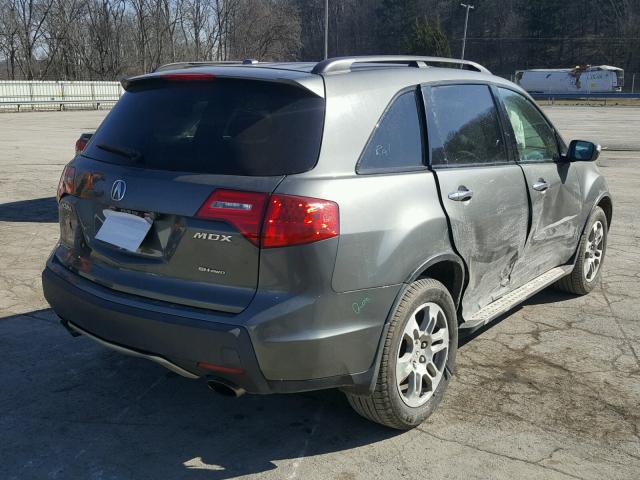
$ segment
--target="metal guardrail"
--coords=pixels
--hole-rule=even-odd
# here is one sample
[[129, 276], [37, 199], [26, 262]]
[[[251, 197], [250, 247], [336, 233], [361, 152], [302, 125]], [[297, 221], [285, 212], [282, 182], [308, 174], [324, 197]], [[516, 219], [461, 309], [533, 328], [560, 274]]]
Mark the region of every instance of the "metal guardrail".
[[602, 102], [602, 105], [606, 106], [608, 101], [611, 103], [617, 100], [640, 99], [640, 93], [607, 92], [597, 93], [544, 93], [529, 93], [536, 101], [546, 101], [553, 106], [556, 100], [572, 100], [586, 102], [594, 101], [598, 102]]
[[611, 98], [626, 99], [640, 99], [640, 93], [611, 92], [593, 93], [582, 93], [578, 92], [574, 93], [533, 93], [529, 92], [534, 99], [542, 99], [540, 100], [549, 99], [563, 100], [580, 99], [607, 99]]
[[66, 106], [92, 108], [99, 109], [101, 105], [111, 105], [117, 102], [123, 90], [119, 82], [97, 81], [20, 81], [0, 81], [0, 111], [11, 109], [29, 108], [31, 110], [50, 110], [54, 108], [64, 110]]
[[0, 101], [0, 112], [2, 106], [15, 106], [19, 112], [21, 106], [32, 106], [32, 107], [40, 105], [58, 106], [59, 110], [63, 111], [65, 105], [78, 105], [85, 106], [89, 105], [98, 111], [101, 105], [108, 104], [115, 104], [119, 99], [104, 99], [99, 101], [83, 100], [42, 100], [26, 101], [22, 100], [8, 101]]

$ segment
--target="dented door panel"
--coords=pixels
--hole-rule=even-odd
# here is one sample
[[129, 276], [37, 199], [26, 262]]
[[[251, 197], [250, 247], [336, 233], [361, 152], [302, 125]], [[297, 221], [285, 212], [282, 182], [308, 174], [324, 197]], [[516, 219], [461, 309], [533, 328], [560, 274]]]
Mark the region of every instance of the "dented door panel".
[[[462, 302], [464, 316], [470, 315], [513, 289], [512, 276], [514, 268], [525, 248], [529, 210], [528, 200], [522, 170], [515, 163], [497, 166], [471, 167], [438, 169], [436, 173], [440, 187], [443, 206], [450, 220], [451, 231], [456, 248], [466, 263], [468, 270], [468, 282]], [[448, 194], [459, 190], [462, 185], [473, 192], [473, 197], [464, 201], [456, 201], [449, 199]]]
[[[581, 226], [582, 195], [579, 178], [575, 166], [569, 163], [544, 162], [536, 163], [522, 164], [531, 200], [531, 229], [524, 253], [516, 268], [516, 274], [518, 286], [555, 267], [567, 263], [573, 254], [577, 244]], [[545, 190], [537, 190], [533, 187], [542, 180], [549, 185]]]

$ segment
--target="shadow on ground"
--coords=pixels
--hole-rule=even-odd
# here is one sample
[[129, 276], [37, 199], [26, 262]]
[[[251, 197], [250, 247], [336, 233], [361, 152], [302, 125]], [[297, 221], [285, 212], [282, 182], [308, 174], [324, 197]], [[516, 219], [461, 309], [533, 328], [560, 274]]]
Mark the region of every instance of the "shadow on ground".
[[460, 336], [459, 343], [459, 347], [462, 347], [485, 332], [493, 328], [527, 305], [531, 305], [554, 304], [573, 299], [577, 296], [575, 295], [557, 290], [552, 287], [550, 287], [543, 290], [527, 300], [523, 303], [515, 307], [505, 314], [497, 318], [488, 324], [478, 329]]
[[0, 204], [0, 221], [13, 222], [30, 222], [53, 223], [58, 222], [58, 211], [55, 196], [45, 198], [26, 200]]
[[[62, 478], [157, 478], [224, 479], [281, 468], [282, 472], [273, 472], [276, 478], [288, 478], [299, 458], [347, 450], [381, 441], [401, 433], [365, 421], [352, 411], [343, 395], [337, 390], [301, 394], [260, 396], [249, 395], [236, 399], [218, 396], [207, 389], [204, 381], [185, 379], [150, 362], [121, 355], [104, 348], [84, 337], [72, 338], [49, 309], [0, 319], [0, 384], [12, 386], [0, 396], [3, 414], [0, 418], [0, 450], [5, 478], [44, 478], [57, 473]], [[281, 460], [288, 460], [285, 465], [276, 465]]]
[[[71, 338], [50, 309], [0, 319], [0, 385], [11, 385], [0, 397], [0, 453], [6, 478], [45, 478], [55, 473], [64, 478], [177, 478], [220, 480], [244, 475], [274, 471], [271, 478], [286, 478], [291, 476], [303, 458], [369, 446], [401, 434], [364, 420], [351, 410], [344, 396], [336, 390], [287, 395], [246, 395], [238, 399], [218, 396], [207, 389], [204, 381], [185, 379], [150, 362], [115, 353], [84, 337]], [[562, 301], [572, 296], [549, 290], [535, 296], [526, 303], [535, 304]], [[319, 477], [351, 478], [355, 466], [347, 464], [319, 473]], [[505, 316], [460, 341], [462, 346], [509, 317]]]

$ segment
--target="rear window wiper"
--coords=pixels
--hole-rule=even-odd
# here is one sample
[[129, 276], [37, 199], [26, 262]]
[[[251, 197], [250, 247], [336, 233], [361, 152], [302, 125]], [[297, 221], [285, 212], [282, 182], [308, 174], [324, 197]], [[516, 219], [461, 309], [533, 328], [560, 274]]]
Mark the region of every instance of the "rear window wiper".
[[108, 152], [116, 154], [130, 159], [137, 163], [141, 161], [143, 157], [141, 153], [137, 150], [110, 144], [102, 143], [97, 143], [96, 147]]

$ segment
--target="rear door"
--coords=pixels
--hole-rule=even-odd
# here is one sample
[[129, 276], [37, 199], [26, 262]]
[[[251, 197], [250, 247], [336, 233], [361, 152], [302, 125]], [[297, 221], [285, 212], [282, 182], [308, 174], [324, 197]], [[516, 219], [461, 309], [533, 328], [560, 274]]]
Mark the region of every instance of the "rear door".
[[462, 302], [463, 314], [467, 317], [513, 289], [512, 276], [513, 268], [522, 254], [526, 238], [529, 210], [526, 188], [522, 171], [515, 162], [510, 161], [500, 123], [497, 108], [490, 88], [486, 85], [438, 85], [423, 87], [423, 94], [427, 111], [428, 137], [431, 153], [431, 164], [439, 184], [442, 204], [449, 218], [455, 247], [466, 263], [468, 270], [468, 284]]
[[532, 207], [532, 216], [531, 229], [523, 257], [516, 268], [516, 274], [521, 284], [555, 267], [567, 263], [575, 251], [580, 229], [579, 216], [582, 209], [582, 196], [578, 172], [571, 162], [561, 162], [558, 141], [553, 128], [536, 106], [522, 94], [506, 88], [496, 88], [504, 108], [505, 115], [508, 120], [509, 135], [513, 140], [518, 162], [524, 171]]
[[[181, 73], [130, 84], [126, 93], [107, 117], [81, 155], [74, 160], [76, 192], [61, 201], [61, 208], [76, 231], [63, 233], [57, 256], [60, 261], [84, 277], [113, 289], [170, 302], [238, 313], [251, 301], [257, 287], [260, 250], [258, 237], [269, 195], [287, 174], [304, 172], [314, 167], [318, 157], [324, 119], [324, 99], [301, 87], [272, 82], [217, 78], [200, 74]], [[107, 218], [113, 215], [112, 211], [134, 221], [128, 215], [144, 218], [150, 225], [140, 244], [129, 249], [113, 243], [115, 238], [129, 235], [128, 227], [118, 223], [106, 236]]]

